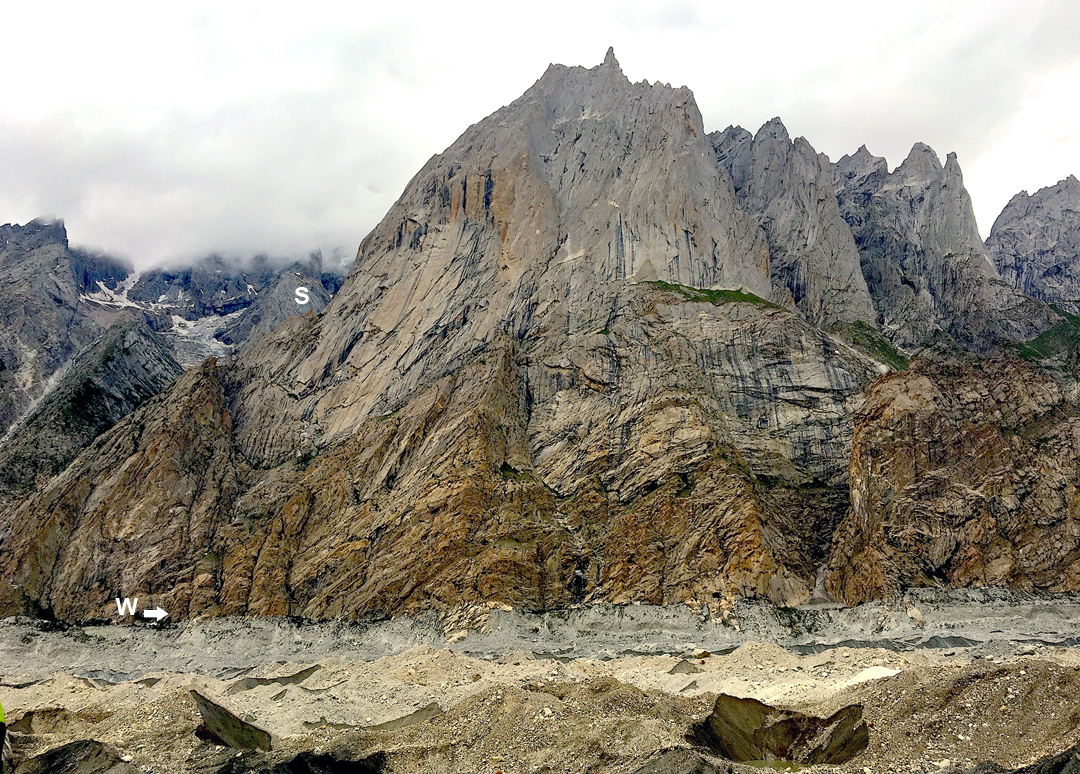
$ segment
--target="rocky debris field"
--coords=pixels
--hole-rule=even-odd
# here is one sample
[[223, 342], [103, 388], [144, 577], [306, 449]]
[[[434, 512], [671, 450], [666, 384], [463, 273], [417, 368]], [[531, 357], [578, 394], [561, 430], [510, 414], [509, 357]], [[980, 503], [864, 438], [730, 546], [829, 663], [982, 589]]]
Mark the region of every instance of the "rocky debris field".
[[[855, 647], [835, 643], [795, 649], [752, 640], [716, 653], [683, 638], [685, 652], [610, 655], [595, 630], [592, 655], [559, 655], [526, 649], [479, 655], [462, 648], [519, 615], [506, 613], [463, 637], [416, 621], [383, 622], [365, 629], [282, 622], [220, 619], [169, 631], [115, 626], [57, 631], [8, 619], [0, 628], [3, 700], [21, 772], [338, 772], [534, 774], [540, 772], [689, 774], [744, 769], [745, 764], [728, 762], [693, 729], [708, 719], [721, 695], [753, 699], [786, 712], [829, 718], [850, 705], [858, 705], [869, 736], [866, 748], [842, 765], [814, 765], [812, 770], [861, 774], [962, 771], [988, 761], [1011, 770], [1063, 752], [1080, 740], [1080, 651], [1070, 645], [1008, 639], [944, 647]], [[638, 641], [663, 639], [664, 627], [638, 620]], [[673, 630], [680, 619], [671, 609], [624, 610], [665, 620]], [[93, 667], [98, 649], [114, 659], [112, 672]], [[630, 635], [625, 620], [623, 632], [609, 629], [612, 643]], [[103, 633], [124, 641], [125, 658]], [[43, 674], [46, 655], [51, 653], [56, 672]], [[934, 627], [934, 608], [924, 601], [925, 615]], [[761, 627], [747, 610], [742, 624]], [[152, 670], [156, 654], [166, 666]], [[430, 641], [415, 645], [420, 631]]]

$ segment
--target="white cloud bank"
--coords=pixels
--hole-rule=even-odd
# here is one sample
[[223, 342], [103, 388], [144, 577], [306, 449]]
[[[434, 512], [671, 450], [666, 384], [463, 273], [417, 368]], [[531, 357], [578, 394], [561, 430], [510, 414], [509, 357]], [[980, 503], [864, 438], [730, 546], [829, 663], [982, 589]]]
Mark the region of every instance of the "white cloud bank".
[[448, 146], [466, 127], [519, 96], [553, 62], [594, 66], [612, 44], [628, 77], [691, 86], [710, 130], [737, 123], [753, 131], [774, 115], [834, 159], [863, 145], [897, 165], [917, 140], [958, 154], [984, 236], [1006, 201], [1021, 188], [1033, 191], [1080, 170], [1080, 5], [1070, 0], [912, 0], [904, 4], [852, 2], [741, 4], [700, 2], [578, 2], [517, 5], [508, 3], [290, 4], [29, 4], [5, 10], [5, 44], [0, 50], [5, 93], [0, 101], [0, 222], [22, 222], [43, 214], [65, 217], [72, 241], [123, 255], [142, 265], [212, 252], [301, 254], [315, 248], [352, 252], [428, 157]]

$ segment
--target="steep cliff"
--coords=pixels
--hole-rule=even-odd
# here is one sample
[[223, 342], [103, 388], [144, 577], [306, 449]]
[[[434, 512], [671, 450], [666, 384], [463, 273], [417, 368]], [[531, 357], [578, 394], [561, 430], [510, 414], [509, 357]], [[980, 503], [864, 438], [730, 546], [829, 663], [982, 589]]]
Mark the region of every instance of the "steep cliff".
[[1080, 315], [1080, 183], [1074, 175], [1053, 186], [1041, 189], [1031, 196], [1023, 191], [1013, 197], [996, 220], [986, 243], [989, 253], [1003, 278], [1025, 293], [1057, 306], [1074, 315]]
[[864, 148], [837, 161], [833, 172], [841, 213], [850, 227], [859, 250], [863, 272], [878, 315], [880, 329], [897, 345], [911, 349], [927, 345], [942, 331], [966, 349], [985, 352], [1006, 344], [1030, 339], [1060, 321], [1046, 305], [1021, 294], [999, 278], [981, 240], [955, 154], [950, 153], [943, 167], [932, 149], [918, 142], [901, 165], [889, 174], [885, 159], [873, 156]]
[[851, 511], [836, 533], [827, 580], [829, 591], [848, 604], [898, 595], [905, 586], [991, 585], [1057, 591], [1080, 589], [1080, 418], [1074, 405], [1065, 400], [1058, 385], [1034, 367], [1013, 359], [965, 359], [949, 364], [917, 359], [908, 371], [888, 375], [868, 389], [865, 404], [858, 412], [851, 461]]
[[[0, 613], [37, 612], [73, 621], [112, 614], [116, 596], [149, 598], [178, 618], [222, 614], [352, 617], [503, 604], [535, 610], [598, 601], [676, 603], [719, 611], [732, 596], [750, 595], [789, 606], [823, 594], [817, 578], [845, 602], [889, 596], [905, 585], [1003, 583], [1035, 588], [1076, 588], [1072, 518], [1073, 410], [1054, 381], [1019, 360], [933, 362], [875, 380], [908, 362], [873, 327], [874, 311], [901, 347], [943, 342], [988, 351], [1030, 338], [1061, 318], [1000, 280], [981, 245], [954, 156], [944, 166], [922, 145], [892, 174], [865, 150], [836, 164], [839, 198], [832, 198], [826, 159], [772, 121], [754, 137], [736, 128], [708, 138], [690, 90], [627, 81], [611, 51], [594, 69], [553, 65], [521, 98], [473, 126], [422, 169], [363, 243], [351, 273], [318, 314], [293, 315], [295, 284], [315, 285], [316, 269], [260, 287], [232, 331], [247, 343], [233, 362], [206, 360], [99, 436], [58, 474], [0, 508]], [[192, 303], [183, 280], [171, 303]]]
[[738, 126], [708, 135], [720, 164], [731, 176], [739, 203], [757, 218], [766, 232], [770, 254], [770, 271], [773, 283], [789, 292], [796, 307], [805, 318], [827, 330], [858, 322], [876, 325], [876, 316], [860, 266], [859, 254], [849, 228], [841, 216], [832, 179], [832, 167], [827, 157], [817, 153], [803, 137], [792, 140], [778, 117], [763, 125], [755, 136]]
[[0, 226], [0, 284], [5, 289], [0, 301], [0, 329], [4, 334], [0, 339], [0, 436], [39, 398], [48, 390], [50, 378], [93, 342], [112, 319], [109, 314], [97, 314], [80, 301], [80, 293], [99, 282], [115, 284], [117, 275], [131, 270], [112, 259], [70, 249], [63, 221], [34, 220], [23, 226], [8, 224]]

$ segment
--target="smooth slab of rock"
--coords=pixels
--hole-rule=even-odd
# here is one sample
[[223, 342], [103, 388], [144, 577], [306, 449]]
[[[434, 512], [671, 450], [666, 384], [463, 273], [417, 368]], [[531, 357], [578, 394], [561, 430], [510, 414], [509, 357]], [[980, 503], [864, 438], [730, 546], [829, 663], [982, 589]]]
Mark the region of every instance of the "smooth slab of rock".
[[688, 736], [690, 741], [734, 761], [784, 760], [804, 764], [840, 764], [849, 761], [865, 749], [869, 743], [868, 727], [862, 719], [861, 705], [848, 705], [826, 719], [772, 707], [754, 699], [741, 698], [720, 694], [711, 714], [691, 727]]
[[119, 752], [113, 748], [95, 740], [83, 740], [70, 743], [43, 753], [19, 764], [15, 769], [16, 774], [135, 774], [137, 769], [121, 759]]
[[218, 744], [239, 749], [258, 749], [268, 751], [272, 749], [271, 734], [241, 719], [231, 712], [193, 689], [190, 693], [195, 701], [203, 721], [202, 725], [195, 732], [199, 737]]
[[685, 659], [679, 661], [667, 674], [691, 674], [700, 673], [702, 670]]
[[632, 774], [728, 774], [736, 769], [730, 763], [709, 758], [695, 751], [684, 749], [676, 749], [660, 752]]

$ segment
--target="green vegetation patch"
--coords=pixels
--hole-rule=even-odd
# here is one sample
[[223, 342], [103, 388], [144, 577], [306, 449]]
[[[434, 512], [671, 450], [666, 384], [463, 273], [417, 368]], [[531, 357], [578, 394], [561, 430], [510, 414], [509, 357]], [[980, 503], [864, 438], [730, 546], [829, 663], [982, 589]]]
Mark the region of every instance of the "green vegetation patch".
[[1017, 353], [1023, 358], [1030, 361], [1043, 360], [1065, 355], [1080, 346], [1080, 317], [1066, 312], [1055, 306], [1051, 307], [1064, 318], [1064, 321], [1026, 342], [1016, 345]]
[[783, 308], [756, 295], [738, 290], [717, 289], [703, 289], [660, 281], [646, 283], [664, 291], [681, 294], [686, 300], [691, 301], [709, 303], [717, 306], [729, 303], [749, 303], [757, 306], [779, 309]]
[[295, 459], [295, 465], [298, 470], [306, 470], [310, 465], [317, 455], [309, 452], [305, 452], [298, 455]]
[[886, 364], [898, 371], [907, 370], [909, 363], [908, 359], [890, 342], [877, 330], [863, 321], [857, 321], [844, 326], [836, 332], [854, 347], [876, 360]]
[[537, 479], [533, 474], [527, 471], [519, 471], [504, 461], [500, 469], [500, 473], [504, 479], [520, 482], [535, 482]]

